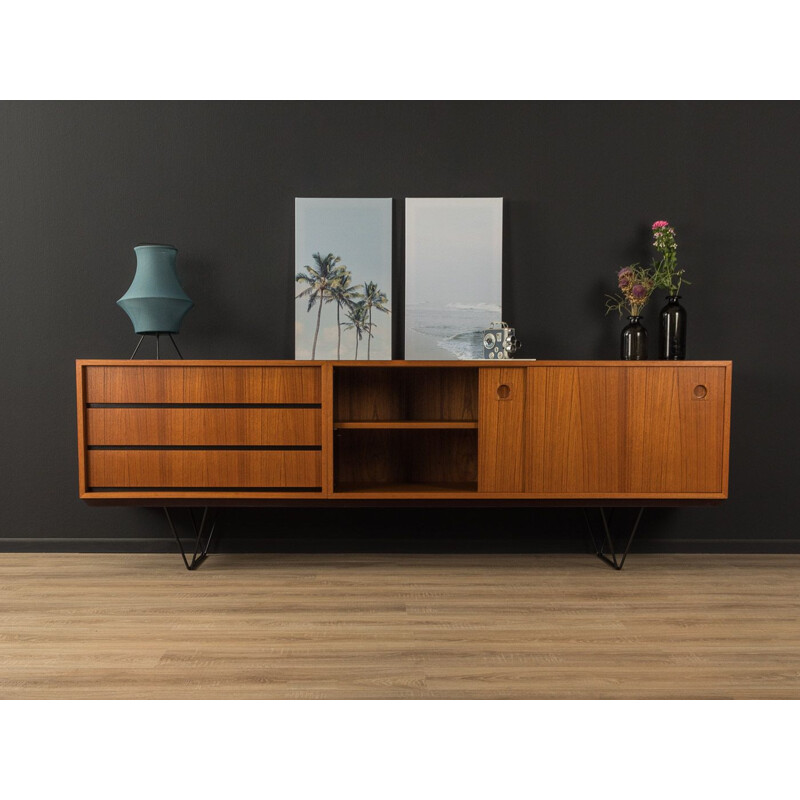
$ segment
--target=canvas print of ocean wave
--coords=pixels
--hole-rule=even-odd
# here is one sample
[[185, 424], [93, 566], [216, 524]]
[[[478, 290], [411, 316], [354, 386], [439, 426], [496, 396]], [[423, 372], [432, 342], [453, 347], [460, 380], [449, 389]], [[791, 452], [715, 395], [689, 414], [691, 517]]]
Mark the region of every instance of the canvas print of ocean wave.
[[503, 198], [406, 198], [406, 275], [405, 358], [409, 360], [457, 360], [483, 358], [482, 334], [493, 323], [502, 320], [502, 254]]

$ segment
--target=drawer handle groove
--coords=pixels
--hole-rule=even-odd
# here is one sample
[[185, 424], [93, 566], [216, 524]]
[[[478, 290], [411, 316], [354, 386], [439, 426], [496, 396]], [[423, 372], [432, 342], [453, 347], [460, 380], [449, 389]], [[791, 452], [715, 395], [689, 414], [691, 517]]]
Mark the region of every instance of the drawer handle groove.
[[90, 451], [322, 451], [322, 445], [195, 445], [183, 444], [181, 445], [88, 445], [86, 449]]
[[107, 409], [321, 409], [321, 403], [145, 403], [87, 403], [86, 408]]

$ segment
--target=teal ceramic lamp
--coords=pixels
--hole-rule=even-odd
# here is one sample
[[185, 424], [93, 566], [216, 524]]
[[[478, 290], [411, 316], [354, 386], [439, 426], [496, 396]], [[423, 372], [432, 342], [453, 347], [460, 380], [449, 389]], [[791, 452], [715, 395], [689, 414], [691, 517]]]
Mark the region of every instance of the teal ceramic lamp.
[[184, 316], [194, 305], [181, 286], [176, 273], [177, 249], [170, 245], [145, 244], [134, 247], [137, 261], [134, 279], [129, 289], [117, 302], [130, 318], [136, 333], [141, 335], [131, 358], [135, 356], [145, 336], [152, 335], [156, 337], [156, 357], [159, 358], [159, 336], [168, 335], [178, 354], [182, 358], [172, 335], [178, 333]]

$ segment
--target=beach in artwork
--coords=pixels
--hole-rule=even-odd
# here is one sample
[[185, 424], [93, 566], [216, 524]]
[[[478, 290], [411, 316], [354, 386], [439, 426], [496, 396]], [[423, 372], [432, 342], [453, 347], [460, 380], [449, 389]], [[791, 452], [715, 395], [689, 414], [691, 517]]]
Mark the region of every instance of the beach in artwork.
[[500, 306], [486, 305], [476, 307], [448, 306], [436, 306], [429, 304], [421, 304], [406, 307], [405, 323], [406, 327], [406, 348], [410, 344], [414, 358], [421, 360], [483, 359], [483, 331], [489, 328], [491, 323], [500, 321], [501, 311]]
[[405, 356], [406, 360], [458, 360], [483, 358], [482, 334], [491, 324], [502, 321], [502, 198], [406, 198], [406, 269]]

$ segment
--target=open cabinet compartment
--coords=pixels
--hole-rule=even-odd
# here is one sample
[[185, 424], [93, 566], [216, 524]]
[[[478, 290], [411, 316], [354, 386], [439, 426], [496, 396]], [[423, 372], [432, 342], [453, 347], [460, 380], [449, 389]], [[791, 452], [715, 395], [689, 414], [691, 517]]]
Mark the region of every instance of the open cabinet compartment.
[[362, 368], [334, 367], [334, 423], [379, 422], [457, 422], [478, 424], [478, 368], [407, 367], [399, 368], [386, 368], [376, 367]]
[[335, 492], [379, 492], [383, 493], [428, 492], [466, 492], [477, 491], [477, 429], [422, 430], [372, 429], [355, 430], [345, 429], [336, 432], [334, 447]]
[[477, 367], [394, 367], [334, 367], [334, 493], [375, 493], [476, 492], [478, 477], [478, 396], [479, 374]]

